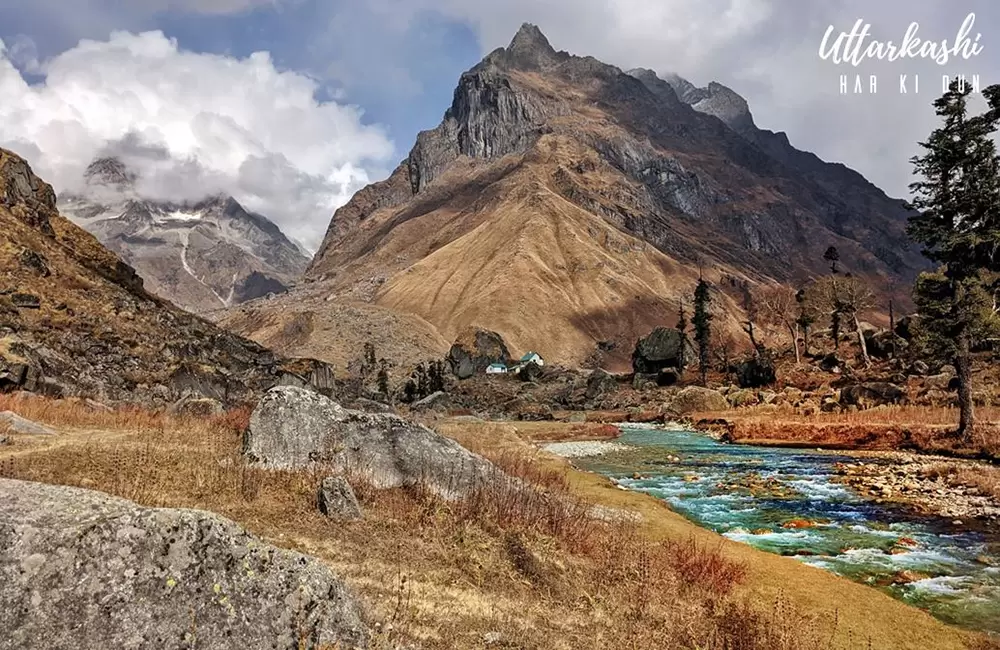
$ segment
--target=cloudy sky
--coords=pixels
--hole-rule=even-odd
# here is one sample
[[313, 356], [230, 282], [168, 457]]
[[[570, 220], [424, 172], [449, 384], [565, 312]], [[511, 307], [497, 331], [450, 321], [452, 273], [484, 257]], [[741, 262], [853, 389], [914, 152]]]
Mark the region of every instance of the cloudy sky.
[[[149, 193], [183, 198], [208, 191], [225, 191], [277, 221], [288, 233], [311, 247], [318, 245], [333, 210], [364, 184], [382, 178], [406, 155], [418, 130], [435, 127], [448, 104], [458, 75], [495, 47], [506, 45], [523, 21], [538, 24], [556, 48], [593, 56], [623, 68], [648, 67], [662, 73], [675, 72], [701, 86], [716, 79], [747, 97], [759, 127], [787, 132], [794, 145], [856, 168], [892, 195], [904, 196], [910, 177], [909, 157], [935, 123], [930, 103], [940, 91], [942, 75], [979, 75], [983, 85], [1000, 81], [1000, 4], [992, 0], [828, 0], [819, 3], [796, 0], [73, 0], [0, 0], [0, 145], [21, 153], [60, 190], [72, 190], [86, 164], [102, 151], [122, 152], [150, 162]], [[871, 39], [900, 41], [911, 22], [919, 23], [918, 38], [953, 43], [968, 13], [976, 14], [970, 38], [980, 34], [981, 53], [968, 60], [954, 57], [943, 66], [927, 58], [839, 65], [818, 56], [827, 27], [848, 32], [859, 18], [871, 24]], [[840, 94], [841, 74], [854, 75], [878, 75], [877, 93]], [[907, 94], [900, 93], [901, 74], [907, 74]]]

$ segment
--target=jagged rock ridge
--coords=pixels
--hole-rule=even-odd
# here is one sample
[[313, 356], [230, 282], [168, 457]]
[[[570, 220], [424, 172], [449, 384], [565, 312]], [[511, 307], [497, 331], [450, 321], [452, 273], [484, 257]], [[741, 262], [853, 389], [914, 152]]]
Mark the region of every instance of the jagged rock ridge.
[[73, 221], [87, 230], [136, 269], [149, 290], [188, 310], [201, 313], [238, 304], [261, 296], [286, 290], [303, 272], [309, 262], [305, 254], [265, 217], [247, 211], [231, 196], [215, 196], [193, 203], [175, 204], [143, 198], [136, 190], [137, 174], [116, 158], [101, 158], [91, 163], [85, 174], [85, 189], [77, 194], [60, 197], [60, 210]]

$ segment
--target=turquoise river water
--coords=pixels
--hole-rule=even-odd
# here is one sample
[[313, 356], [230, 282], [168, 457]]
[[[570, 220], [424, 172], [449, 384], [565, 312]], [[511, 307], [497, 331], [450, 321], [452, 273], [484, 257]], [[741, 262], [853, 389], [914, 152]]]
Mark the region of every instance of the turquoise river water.
[[915, 515], [899, 505], [875, 503], [836, 481], [835, 463], [855, 460], [848, 456], [791, 449], [743, 446], [722, 443], [708, 436], [680, 428], [624, 425], [620, 441], [631, 449], [575, 461], [582, 467], [607, 475], [625, 488], [646, 492], [667, 501], [671, 507], [699, 525], [762, 550], [785, 555], [872, 586], [926, 610], [947, 622], [970, 628], [1000, 633], [1000, 531], [971, 531], [948, 519]]

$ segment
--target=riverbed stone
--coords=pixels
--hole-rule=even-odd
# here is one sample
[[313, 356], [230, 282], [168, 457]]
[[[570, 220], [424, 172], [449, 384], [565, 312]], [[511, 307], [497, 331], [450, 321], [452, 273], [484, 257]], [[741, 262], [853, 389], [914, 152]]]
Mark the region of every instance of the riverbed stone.
[[680, 415], [685, 415], [696, 412], [712, 412], [729, 410], [730, 406], [725, 396], [717, 391], [699, 386], [689, 386], [677, 392], [670, 404], [672, 410]]

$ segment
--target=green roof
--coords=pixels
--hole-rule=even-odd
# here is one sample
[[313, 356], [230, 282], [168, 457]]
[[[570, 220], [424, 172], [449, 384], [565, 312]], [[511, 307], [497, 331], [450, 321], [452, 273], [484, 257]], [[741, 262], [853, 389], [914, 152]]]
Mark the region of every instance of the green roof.
[[529, 361], [531, 357], [535, 356], [539, 356], [540, 359], [542, 355], [538, 355], [538, 353], [532, 351], [527, 353], [521, 358], [522, 363], [523, 362]]

